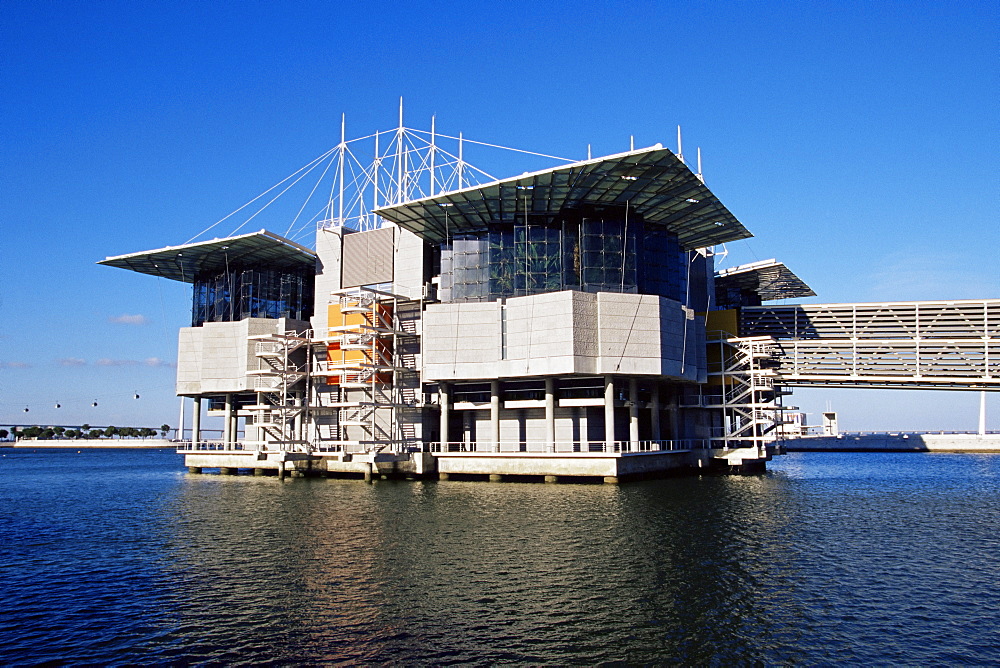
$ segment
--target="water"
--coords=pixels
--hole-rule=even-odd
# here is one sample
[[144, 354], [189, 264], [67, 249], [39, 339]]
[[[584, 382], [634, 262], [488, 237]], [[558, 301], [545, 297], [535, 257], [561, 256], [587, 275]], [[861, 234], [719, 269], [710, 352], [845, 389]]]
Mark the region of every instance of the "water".
[[188, 475], [172, 451], [25, 451], [0, 449], [0, 664], [16, 664], [598, 664], [1000, 664], [1000, 455], [801, 453], [779, 458], [761, 476], [688, 478], [613, 486], [459, 482], [375, 482]]

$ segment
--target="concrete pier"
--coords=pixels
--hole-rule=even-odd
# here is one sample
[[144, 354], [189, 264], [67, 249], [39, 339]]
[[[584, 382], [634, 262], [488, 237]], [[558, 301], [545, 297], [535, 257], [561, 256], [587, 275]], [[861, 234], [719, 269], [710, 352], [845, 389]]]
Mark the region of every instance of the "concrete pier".
[[618, 451], [581, 452], [493, 451], [493, 443], [487, 442], [484, 451], [387, 453], [317, 453], [234, 451], [184, 451], [186, 468], [195, 474], [206, 469], [218, 469], [222, 475], [237, 475], [240, 469], [253, 472], [254, 477], [275, 473], [279, 479], [311, 477], [352, 477], [370, 483], [375, 480], [406, 479], [469, 480], [559, 482], [603, 481], [613, 484], [633, 480], [699, 472], [705, 469], [723, 467], [734, 472], [760, 470], [774, 452], [771, 447], [765, 452], [756, 448], [720, 450], [630, 450], [626, 441]]

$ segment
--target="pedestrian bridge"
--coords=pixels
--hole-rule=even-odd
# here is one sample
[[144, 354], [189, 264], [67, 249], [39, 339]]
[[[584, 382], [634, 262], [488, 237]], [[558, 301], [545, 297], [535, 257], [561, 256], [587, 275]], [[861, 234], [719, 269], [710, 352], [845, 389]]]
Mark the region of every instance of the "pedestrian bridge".
[[776, 383], [787, 386], [831, 386], [932, 389], [1000, 390], [1000, 299], [978, 300], [759, 306], [743, 307], [740, 312], [740, 334], [744, 337], [771, 337], [776, 347]]

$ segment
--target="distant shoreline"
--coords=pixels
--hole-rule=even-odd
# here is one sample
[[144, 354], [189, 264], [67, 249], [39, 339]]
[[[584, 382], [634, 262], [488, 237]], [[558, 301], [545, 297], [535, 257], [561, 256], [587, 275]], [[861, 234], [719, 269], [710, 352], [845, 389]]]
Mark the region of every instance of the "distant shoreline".
[[81, 449], [85, 448], [92, 449], [175, 449], [178, 444], [165, 439], [119, 439], [115, 440], [109, 439], [73, 439], [51, 440], [21, 439], [14, 442], [0, 444], [0, 447], [23, 449]]

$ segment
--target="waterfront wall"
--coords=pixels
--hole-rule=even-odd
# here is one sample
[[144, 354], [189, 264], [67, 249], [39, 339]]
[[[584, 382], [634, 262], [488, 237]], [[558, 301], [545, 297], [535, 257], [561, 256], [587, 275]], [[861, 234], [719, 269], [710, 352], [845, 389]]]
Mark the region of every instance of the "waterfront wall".
[[1000, 452], [1000, 434], [990, 434], [983, 436], [975, 434], [865, 434], [863, 435], [850, 435], [811, 437], [784, 440], [784, 448], [789, 452], [832, 451], [883, 452]]

